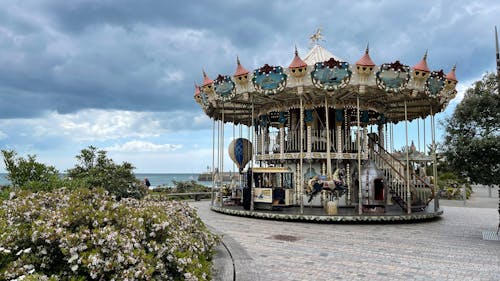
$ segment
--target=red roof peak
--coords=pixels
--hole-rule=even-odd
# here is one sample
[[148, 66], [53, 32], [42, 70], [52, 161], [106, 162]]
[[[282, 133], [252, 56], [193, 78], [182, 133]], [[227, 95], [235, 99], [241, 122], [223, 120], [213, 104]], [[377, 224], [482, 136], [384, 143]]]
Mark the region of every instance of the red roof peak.
[[369, 46], [368, 43], [365, 52], [365, 53], [356, 63], [356, 65], [365, 66], [375, 66], [375, 63], [374, 63], [369, 55]]
[[456, 69], [456, 63], [452, 68], [452, 69], [446, 76], [446, 78], [447, 80], [458, 81], [456, 77], [455, 71]]
[[240, 76], [245, 75], [249, 73], [249, 71], [242, 66], [240, 62], [238, 55], [237, 58], [237, 68], [235, 72], [234, 76]]
[[289, 68], [295, 68], [306, 67], [307, 65], [300, 57], [298, 54], [297, 48], [295, 45], [295, 54], [294, 58], [289, 66]]
[[213, 81], [213, 80], [210, 79], [206, 73], [204, 69], [202, 70], [204, 79], [203, 82], [203, 86], [207, 85], [214, 82]]
[[195, 94], [193, 95], [198, 96], [200, 93], [200, 88], [196, 83], [195, 81], [194, 85], [195, 89]]
[[414, 70], [422, 71], [426, 72], [430, 72], [430, 70], [427, 65], [426, 58], [427, 60], [427, 54], [428, 52], [426, 51], [422, 59], [419, 63], [414, 66], [413, 67]]

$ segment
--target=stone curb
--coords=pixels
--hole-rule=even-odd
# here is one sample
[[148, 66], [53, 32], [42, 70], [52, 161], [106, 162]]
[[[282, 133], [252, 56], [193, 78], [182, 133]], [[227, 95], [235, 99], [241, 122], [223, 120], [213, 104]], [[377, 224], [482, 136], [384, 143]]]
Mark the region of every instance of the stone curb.
[[219, 281], [256, 281], [261, 280], [260, 276], [255, 270], [255, 264], [253, 260], [243, 247], [230, 236], [214, 229], [213, 227], [208, 226], [211, 232], [218, 234], [221, 238], [221, 242], [215, 251], [212, 270], [212, 279]]

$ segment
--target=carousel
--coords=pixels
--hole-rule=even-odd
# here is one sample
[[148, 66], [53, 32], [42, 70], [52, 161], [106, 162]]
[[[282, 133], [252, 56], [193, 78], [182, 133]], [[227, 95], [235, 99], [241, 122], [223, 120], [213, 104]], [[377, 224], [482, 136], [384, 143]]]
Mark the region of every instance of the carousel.
[[[321, 34], [319, 29], [311, 38], [312, 48], [304, 57], [300, 56], [296, 48], [288, 67], [266, 64], [249, 72], [238, 59], [234, 75], [218, 75], [213, 81], [203, 70], [203, 83], [195, 86], [195, 100], [213, 121], [213, 175], [212, 210], [233, 215], [282, 220], [325, 221], [401, 221], [430, 219], [441, 215], [436, 188], [435, 115], [443, 111], [456, 94], [455, 66], [446, 74], [441, 70], [429, 70], [426, 51], [420, 62], [410, 66], [398, 61], [376, 64], [370, 56], [368, 46], [358, 61], [352, 64], [336, 56], [320, 45]], [[221, 181], [220, 171], [224, 171], [224, 160], [227, 152], [238, 170], [230, 183]], [[405, 145], [399, 150], [394, 149], [395, 139], [404, 140]], [[405, 126], [405, 135], [395, 134], [394, 126]], [[409, 123], [417, 124], [417, 132], [409, 130]], [[225, 138], [231, 139], [230, 144], [224, 143]]]

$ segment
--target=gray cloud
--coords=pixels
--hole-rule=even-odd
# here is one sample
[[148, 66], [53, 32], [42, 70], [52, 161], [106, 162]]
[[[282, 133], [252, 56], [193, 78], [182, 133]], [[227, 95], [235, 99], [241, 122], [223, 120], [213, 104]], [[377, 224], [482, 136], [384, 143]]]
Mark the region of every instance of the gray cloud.
[[4, 3], [0, 18], [0, 118], [37, 117], [49, 111], [71, 113], [88, 108], [162, 112], [183, 111], [188, 115], [201, 113], [192, 98], [194, 80], [201, 83], [201, 69], [205, 68], [212, 78], [221, 73], [233, 73], [237, 54], [248, 69], [267, 63], [287, 65], [291, 60], [295, 43], [304, 55], [308, 48], [307, 37], [318, 27], [322, 26], [326, 41], [322, 44], [338, 56], [354, 62], [361, 57], [366, 43], [370, 43], [372, 57], [377, 64], [398, 59], [410, 65], [416, 64], [428, 48], [430, 68], [448, 71], [455, 62], [459, 67], [457, 73], [459, 79], [469, 80], [492, 68], [494, 62], [493, 25], [498, 24], [497, 16], [500, 12], [500, 5], [495, 1], [472, 2], [468, 1], [399, 2], [395, 1], [248, 1], [100, 1], [76, 1], [11, 1]]

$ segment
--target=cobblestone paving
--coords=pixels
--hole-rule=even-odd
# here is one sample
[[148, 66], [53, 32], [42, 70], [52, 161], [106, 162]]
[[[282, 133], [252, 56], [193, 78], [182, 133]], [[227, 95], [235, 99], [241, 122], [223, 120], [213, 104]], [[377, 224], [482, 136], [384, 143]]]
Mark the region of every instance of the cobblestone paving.
[[253, 259], [256, 268], [263, 280], [427, 280], [500, 280], [500, 241], [482, 241], [482, 231], [495, 231], [498, 224], [498, 211], [493, 208], [478, 208], [443, 206], [444, 213], [441, 219], [429, 222], [402, 224], [319, 224], [271, 221], [225, 215], [210, 211], [208, 201], [192, 203], [205, 223], [237, 241]]

